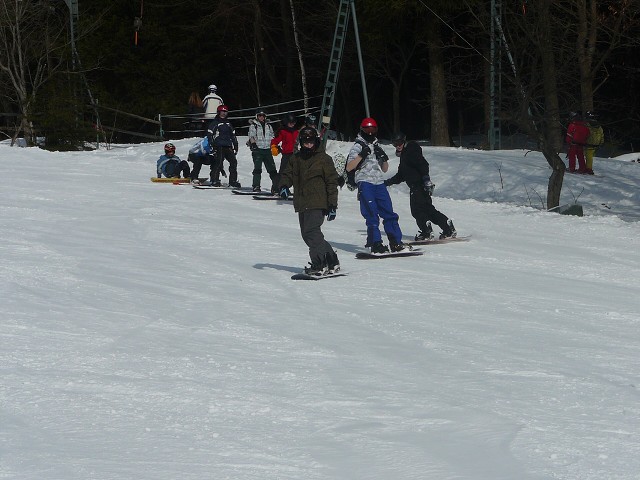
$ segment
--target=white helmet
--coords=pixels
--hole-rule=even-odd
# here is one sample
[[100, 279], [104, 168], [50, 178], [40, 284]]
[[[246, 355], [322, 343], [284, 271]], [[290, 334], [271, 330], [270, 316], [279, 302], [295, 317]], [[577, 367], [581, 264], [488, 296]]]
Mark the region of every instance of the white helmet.
[[217, 90], [217, 86], [213, 84], [210, 84], [208, 88], [210, 92], [216, 92]]

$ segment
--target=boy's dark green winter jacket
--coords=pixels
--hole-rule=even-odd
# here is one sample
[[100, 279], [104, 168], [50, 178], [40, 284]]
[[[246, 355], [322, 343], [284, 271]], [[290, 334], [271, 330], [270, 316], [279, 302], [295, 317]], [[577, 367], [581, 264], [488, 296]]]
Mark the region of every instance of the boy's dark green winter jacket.
[[308, 158], [303, 158], [300, 152], [292, 156], [282, 174], [280, 182], [280, 187], [294, 188], [294, 208], [297, 213], [312, 209], [318, 209], [327, 210], [329, 206], [337, 207], [338, 195], [338, 176], [332, 158], [323, 151], [316, 151]]

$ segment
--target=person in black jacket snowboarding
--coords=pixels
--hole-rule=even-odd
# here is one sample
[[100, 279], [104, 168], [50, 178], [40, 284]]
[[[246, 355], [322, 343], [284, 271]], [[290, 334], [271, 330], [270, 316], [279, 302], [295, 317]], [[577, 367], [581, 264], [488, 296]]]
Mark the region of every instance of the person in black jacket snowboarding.
[[392, 177], [384, 181], [387, 186], [406, 182], [410, 189], [410, 204], [411, 214], [415, 219], [420, 232], [414, 237], [416, 241], [433, 239], [432, 221], [442, 229], [439, 239], [455, 237], [457, 233], [452, 222], [449, 218], [434, 207], [431, 196], [435, 187], [430, 178], [429, 169], [429, 164], [423, 155], [421, 147], [414, 141], [406, 142], [406, 137], [401, 131], [394, 135], [392, 142], [396, 149], [396, 155], [400, 157], [398, 172]]

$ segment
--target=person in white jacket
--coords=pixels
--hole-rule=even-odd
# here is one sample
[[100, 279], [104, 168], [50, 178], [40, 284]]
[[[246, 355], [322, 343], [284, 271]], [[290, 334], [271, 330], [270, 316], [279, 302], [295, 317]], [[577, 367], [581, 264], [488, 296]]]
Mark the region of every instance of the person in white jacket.
[[[399, 217], [393, 210], [393, 205], [384, 181], [384, 175], [388, 170], [388, 157], [379, 145], [376, 135], [378, 129], [376, 121], [372, 118], [365, 118], [361, 123], [359, 132], [347, 158], [346, 168], [347, 172], [355, 171], [355, 181], [357, 185], [361, 213], [365, 220], [367, 228], [367, 242], [365, 246], [371, 248], [371, 253], [387, 253], [390, 247], [392, 252], [399, 252], [408, 247], [402, 242], [402, 233], [398, 222]], [[379, 227], [380, 219], [382, 217], [384, 229], [389, 241], [389, 247], [383, 244]]]
[[209, 93], [205, 97], [202, 102], [205, 113], [204, 118], [211, 120], [216, 116], [218, 107], [224, 104], [223, 99], [216, 93], [217, 89], [216, 85], [212, 84], [208, 88]]
[[253, 191], [257, 192], [261, 191], [261, 183], [262, 165], [264, 165], [271, 179], [271, 191], [274, 195], [278, 193], [277, 177], [278, 177], [274, 160], [271, 151], [271, 141], [274, 137], [274, 132], [272, 127], [267, 121], [267, 116], [265, 110], [259, 108], [256, 113], [255, 119], [250, 120], [250, 124], [248, 133], [249, 139], [247, 143], [252, 153], [252, 157], [254, 165], [252, 184]]

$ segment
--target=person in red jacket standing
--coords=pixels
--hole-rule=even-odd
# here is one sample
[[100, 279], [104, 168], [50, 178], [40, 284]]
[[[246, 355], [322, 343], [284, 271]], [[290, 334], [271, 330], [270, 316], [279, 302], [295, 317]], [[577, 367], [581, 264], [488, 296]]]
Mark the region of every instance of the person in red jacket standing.
[[278, 173], [278, 179], [276, 185], [279, 185], [279, 180], [282, 173], [285, 169], [294, 151], [298, 137], [299, 132], [296, 128], [296, 120], [293, 114], [287, 114], [282, 120], [282, 125], [278, 133], [271, 141], [271, 152], [274, 157], [281, 153], [282, 156]]
[[577, 158], [579, 167], [577, 173], [587, 173], [586, 165], [584, 153], [584, 147], [589, 136], [589, 129], [583, 120], [580, 114], [576, 112], [570, 112], [570, 123], [568, 127], [565, 141], [569, 147], [568, 151], [569, 173], [576, 173], [576, 159]]

